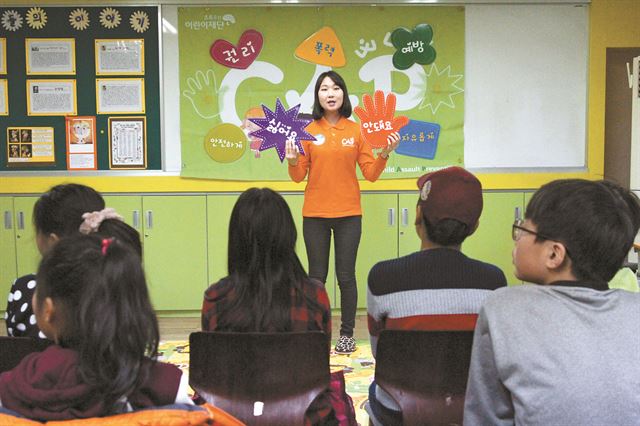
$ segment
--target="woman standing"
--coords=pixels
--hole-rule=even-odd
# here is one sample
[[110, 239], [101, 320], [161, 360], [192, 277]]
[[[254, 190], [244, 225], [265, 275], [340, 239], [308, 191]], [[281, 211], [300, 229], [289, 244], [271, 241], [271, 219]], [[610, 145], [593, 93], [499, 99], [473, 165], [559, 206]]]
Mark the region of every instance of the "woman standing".
[[360, 192], [355, 165], [358, 164], [364, 177], [371, 182], [376, 181], [384, 169], [389, 155], [398, 145], [400, 138], [398, 133], [390, 134], [388, 144], [375, 159], [371, 147], [360, 137], [360, 125], [349, 119], [352, 109], [346, 85], [341, 76], [332, 70], [321, 74], [316, 81], [314, 96], [313, 121], [306, 129], [317, 141], [303, 141], [304, 155], [300, 155], [292, 140], [287, 142], [286, 157], [289, 163], [288, 172], [293, 181], [300, 182], [308, 175], [303, 208], [303, 232], [309, 263], [309, 276], [325, 283], [327, 277], [331, 235], [333, 231], [336, 257], [336, 271], [340, 291], [341, 321], [340, 336], [335, 348], [337, 353], [352, 353], [356, 348], [353, 333], [357, 302], [357, 290], [355, 274], [355, 263], [361, 232], [361, 219]]

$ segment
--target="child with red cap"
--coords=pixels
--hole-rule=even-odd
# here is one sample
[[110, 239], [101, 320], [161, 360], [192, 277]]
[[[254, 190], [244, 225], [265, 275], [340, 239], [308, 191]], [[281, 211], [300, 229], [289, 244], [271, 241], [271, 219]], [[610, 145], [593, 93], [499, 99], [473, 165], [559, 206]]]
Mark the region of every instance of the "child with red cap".
[[[473, 175], [461, 167], [450, 167], [424, 175], [418, 179], [419, 196], [416, 212], [415, 230], [421, 241], [421, 250], [401, 258], [378, 262], [369, 273], [367, 294], [369, 331], [374, 357], [378, 336], [383, 329], [416, 330], [442, 329], [443, 314], [447, 319], [446, 329], [473, 330], [482, 301], [493, 290], [507, 285], [504, 273], [496, 266], [469, 258], [460, 251], [463, 241], [477, 229], [483, 206], [481, 182]], [[402, 424], [402, 417], [399, 406], [387, 393], [373, 382], [369, 391], [369, 403], [367, 410], [373, 423], [388, 425]]]

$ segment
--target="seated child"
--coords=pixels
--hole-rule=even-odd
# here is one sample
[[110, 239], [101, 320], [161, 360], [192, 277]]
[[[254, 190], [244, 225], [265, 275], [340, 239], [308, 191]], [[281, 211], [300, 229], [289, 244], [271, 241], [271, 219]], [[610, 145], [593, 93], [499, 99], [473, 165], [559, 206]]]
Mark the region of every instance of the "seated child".
[[[35, 230], [37, 247], [42, 256], [62, 238], [73, 235], [78, 235], [80, 227], [84, 220], [83, 215], [88, 212], [101, 211], [105, 208], [104, 200], [98, 192], [87, 186], [76, 184], [61, 184], [53, 187], [39, 197], [33, 208], [33, 223]], [[8, 336], [19, 337], [35, 337], [46, 338], [36, 324], [35, 317], [31, 304], [31, 300], [36, 288], [36, 274], [28, 274], [18, 278], [12, 283], [5, 312], [5, 320]]]
[[[375, 356], [378, 336], [385, 329], [423, 330], [444, 329], [473, 329], [482, 301], [495, 289], [507, 285], [505, 275], [498, 267], [468, 257], [461, 252], [461, 246], [466, 238], [477, 229], [483, 206], [481, 182], [472, 174], [460, 167], [450, 167], [421, 176], [418, 180], [419, 196], [416, 212], [416, 231], [421, 243], [420, 250], [404, 257], [380, 262], [373, 267], [369, 274], [367, 298], [368, 306], [368, 322], [373, 355]], [[374, 424], [381, 423], [388, 426], [402, 423], [400, 407], [375, 381], [370, 386], [368, 411]]]
[[177, 367], [155, 361], [159, 337], [158, 323], [150, 301], [139, 254], [126, 244], [114, 238], [101, 238], [96, 235], [79, 235], [62, 239], [46, 253], [39, 267], [37, 278], [38, 285], [32, 302], [38, 326], [45, 335], [56, 343], [42, 352], [27, 355], [16, 368], [0, 375], [0, 406], [35, 420], [61, 420], [102, 416], [147, 407], [192, 402], [187, 394], [188, 381]]
[[[231, 213], [229, 228], [228, 261], [228, 276], [213, 284], [205, 291], [202, 312], [202, 331], [267, 332], [284, 332], [317, 330], [326, 332], [328, 352], [331, 335], [331, 316], [328, 296], [321, 282], [309, 278], [302, 266], [295, 251], [297, 232], [290, 210], [282, 196], [268, 188], [252, 188], [245, 191], [238, 199]], [[306, 424], [338, 424], [327, 392], [323, 392], [310, 406], [306, 414]]]
[[518, 220], [513, 224], [513, 260], [517, 277], [532, 284], [497, 290], [484, 301], [476, 328], [465, 403], [464, 424], [469, 425], [568, 425], [623, 425], [640, 424], [640, 378], [638, 321], [640, 317], [640, 294], [609, 288], [607, 283], [621, 267], [638, 230], [639, 200], [634, 194], [609, 182], [568, 179], [547, 183], [535, 193], [527, 207], [524, 221]]

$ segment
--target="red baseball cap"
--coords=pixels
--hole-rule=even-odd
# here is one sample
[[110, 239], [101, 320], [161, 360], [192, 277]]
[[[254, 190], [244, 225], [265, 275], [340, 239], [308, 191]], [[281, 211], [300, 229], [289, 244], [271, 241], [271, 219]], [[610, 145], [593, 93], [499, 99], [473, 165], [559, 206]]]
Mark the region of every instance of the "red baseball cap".
[[443, 219], [455, 219], [465, 224], [471, 229], [476, 225], [481, 214], [483, 206], [482, 189], [480, 181], [472, 174], [460, 167], [448, 167], [422, 176], [418, 179], [417, 184], [420, 191], [419, 203], [422, 213], [433, 226]]

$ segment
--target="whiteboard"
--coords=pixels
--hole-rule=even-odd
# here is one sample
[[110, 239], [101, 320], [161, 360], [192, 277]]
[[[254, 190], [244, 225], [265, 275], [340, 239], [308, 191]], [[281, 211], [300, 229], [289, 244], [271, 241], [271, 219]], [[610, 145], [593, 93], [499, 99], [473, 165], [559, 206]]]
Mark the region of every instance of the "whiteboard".
[[[523, 5], [474, 5], [465, 6], [466, 33], [465, 38], [465, 167], [475, 171], [492, 172], [515, 172], [586, 169], [586, 137], [589, 13], [589, 7], [563, 4]], [[177, 14], [177, 6], [164, 4], [161, 8], [162, 19], [163, 121], [164, 170], [168, 172], [180, 172], [180, 103], [178, 53]]]

